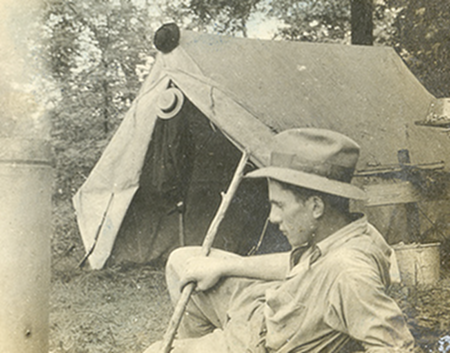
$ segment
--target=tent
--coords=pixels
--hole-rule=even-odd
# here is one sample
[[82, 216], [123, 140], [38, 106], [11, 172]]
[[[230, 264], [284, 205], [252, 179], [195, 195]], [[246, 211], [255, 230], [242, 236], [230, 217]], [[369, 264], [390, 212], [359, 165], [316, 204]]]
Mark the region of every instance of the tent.
[[[438, 130], [418, 124], [439, 113], [434, 110], [443, 102], [430, 94], [413, 75], [392, 48], [259, 40], [221, 36], [182, 31], [178, 45], [170, 51], [159, 52], [153, 67], [122, 123], [88, 178], [73, 198], [80, 232], [93, 269], [102, 268], [108, 260], [145, 262], [159, 257], [178, 245], [179, 220], [176, 204], [180, 197], [185, 201], [184, 216], [187, 244], [199, 244], [220, 201], [220, 192], [226, 189], [242, 150], [248, 151], [252, 164], [249, 169], [267, 165], [274, 133], [293, 127], [315, 127], [335, 130], [351, 137], [362, 147], [358, 170], [398, 164], [398, 151], [408, 150], [412, 164], [440, 163], [446, 171], [449, 165], [448, 138]], [[247, 249], [262, 231], [267, 211], [262, 181], [245, 181], [221, 228], [217, 246], [236, 251]], [[158, 100], [168, 87], [176, 87], [186, 97], [183, 107], [174, 119], [165, 120], [158, 117]], [[165, 180], [155, 183], [159, 168], [185, 168], [171, 190], [160, 192]], [[165, 151], [172, 151], [172, 156], [164, 157], [172, 163], [158, 164]], [[425, 141], [433, 141], [433, 148], [426, 148]], [[356, 178], [355, 182], [363, 184], [367, 178]], [[176, 165], [177, 159], [188, 162]]]

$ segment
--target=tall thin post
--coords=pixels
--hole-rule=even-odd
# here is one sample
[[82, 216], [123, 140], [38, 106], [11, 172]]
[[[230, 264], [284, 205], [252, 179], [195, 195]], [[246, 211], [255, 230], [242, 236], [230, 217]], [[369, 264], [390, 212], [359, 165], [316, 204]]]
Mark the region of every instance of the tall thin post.
[[[417, 202], [405, 203], [406, 219], [407, 233], [403, 240], [405, 243], [420, 242], [420, 225], [419, 208]], [[399, 164], [404, 166], [410, 164], [411, 162], [409, 151], [410, 150], [404, 149], [398, 151], [397, 156]]]

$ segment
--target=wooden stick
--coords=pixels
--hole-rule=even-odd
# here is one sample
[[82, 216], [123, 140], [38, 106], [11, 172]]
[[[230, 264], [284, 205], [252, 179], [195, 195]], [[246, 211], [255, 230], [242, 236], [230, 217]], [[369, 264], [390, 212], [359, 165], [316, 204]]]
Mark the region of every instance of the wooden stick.
[[[201, 252], [203, 256], [209, 256], [210, 251], [219, 226], [224, 217], [226, 212], [243, 177], [245, 167], [249, 157], [248, 153], [244, 151], [231, 182], [226, 193], [227, 194], [222, 194], [222, 200], [218, 210], [209, 228], [202, 245], [202, 250]], [[192, 293], [196, 284], [191, 282], [184, 286], [179, 300], [175, 308], [162, 342], [161, 353], [169, 353], [178, 328]]]

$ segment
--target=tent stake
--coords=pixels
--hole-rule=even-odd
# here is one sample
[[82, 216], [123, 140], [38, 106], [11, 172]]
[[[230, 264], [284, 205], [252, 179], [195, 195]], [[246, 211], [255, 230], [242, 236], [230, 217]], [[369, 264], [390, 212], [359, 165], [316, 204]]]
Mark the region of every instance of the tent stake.
[[[245, 167], [249, 157], [248, 153], [244, 151], [227, 191], [226, 194], [222, 194], [222, 200], [218, 210], [214, 218], [211, 223], [202, 245], [201, 256], [209, 256], [210, 251], [219, 226], [224, 217], [227, 210], [232, 200], [243, 177]], [[178, 328], [185, 310], [189, 301], [191, 295], [195, 287], [195, 283], [191, 282], [184, 286], [179, 300], [174, 310], [166, 332], [163, 338], [161, 353], [169, 353]]]
[[185, 202], [181, 201], [177, 203], [178, 214], [179, 226], [179, 243], [181, 247], [185, 246], [185, 239], [184, 220], [184, 214], [185, 208], [184, 203]]

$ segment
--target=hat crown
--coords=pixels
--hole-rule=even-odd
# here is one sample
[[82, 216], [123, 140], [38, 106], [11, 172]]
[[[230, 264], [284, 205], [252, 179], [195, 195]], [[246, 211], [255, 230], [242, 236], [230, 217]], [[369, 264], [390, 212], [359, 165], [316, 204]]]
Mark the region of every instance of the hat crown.
[[293, 129], [284, 131], [275, 136], [275, 148], [271, 154], [270, 165], [276, 167], [292, 169], [333, 179], [346, 182], [350, 182], [359, 157], [359, 146], [352, 140], [346, 136], [330, 130], [310, 128], [305, 128], [301, 129]]
[[364, 200], [368, 197], [364, 191], [350, 183], [359, 157], [359, 146], [351, 139], [339, 133], [328, 130], [311, 128], [289, 129], [274, 136], [270, 161], [270, 165], [253, 171], [247, 174], [247, 178], [267, 178], [309, 189], [316, 190], [324, 193], [357, 200]]

